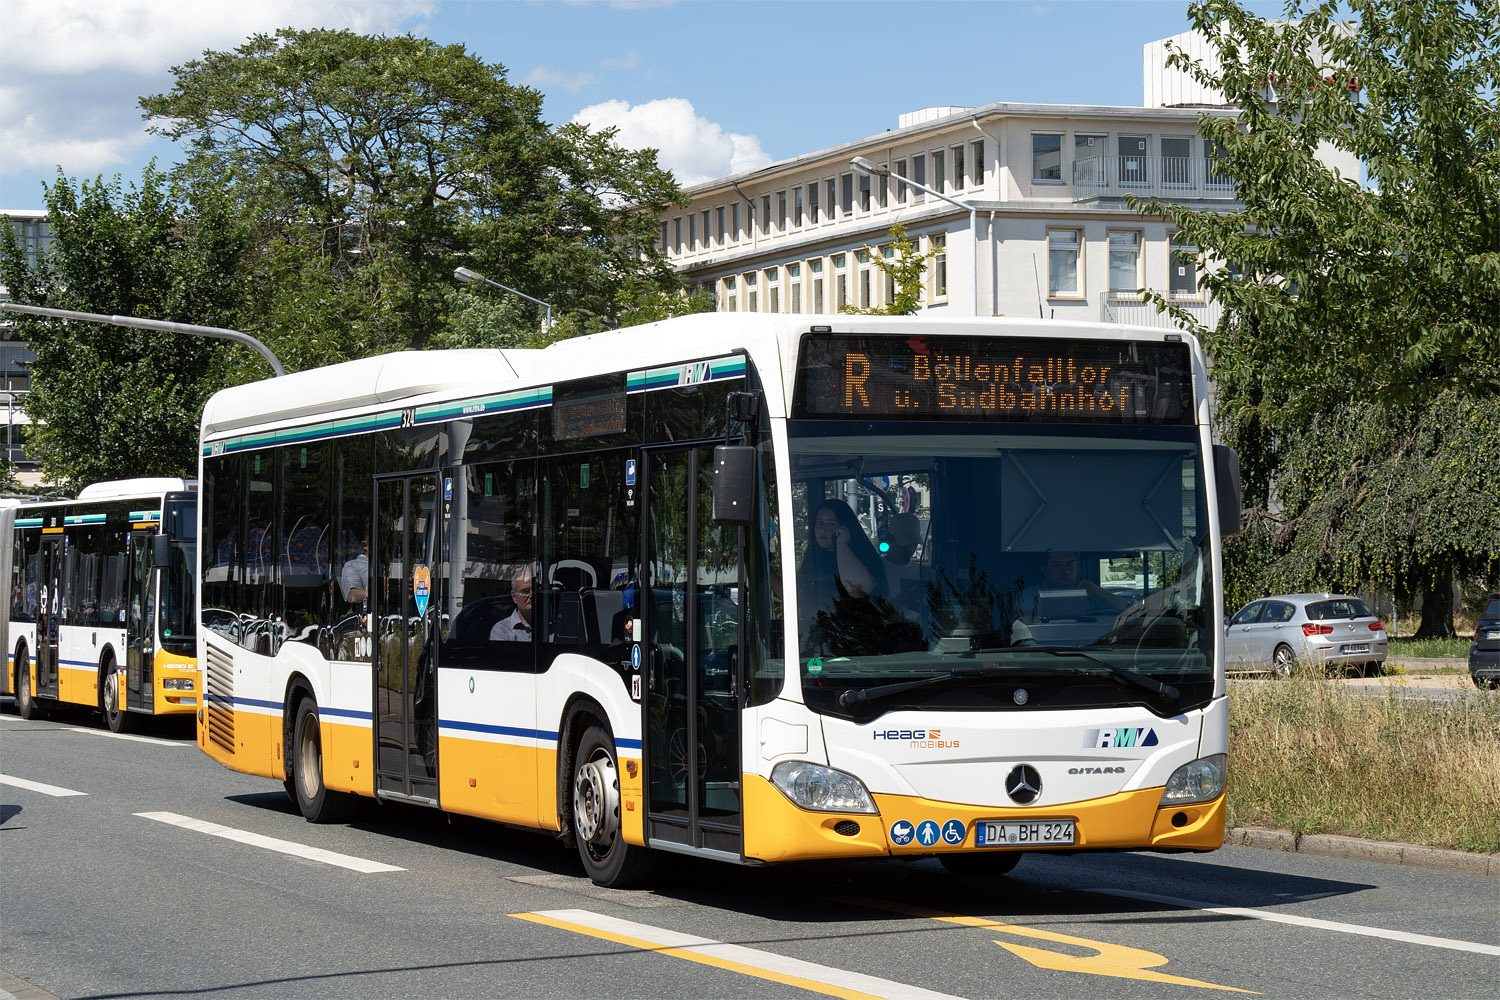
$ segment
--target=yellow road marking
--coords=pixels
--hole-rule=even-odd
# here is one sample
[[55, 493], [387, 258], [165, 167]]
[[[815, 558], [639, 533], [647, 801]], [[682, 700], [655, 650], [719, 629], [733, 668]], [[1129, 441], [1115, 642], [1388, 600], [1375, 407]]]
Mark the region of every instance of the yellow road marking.
[[774, 981], [816, 993], [853, 1000], [958, 1000], [945, 994], [860, 973], [836, 969], [801, 960], [581, 910], [558, 910], [510, 914], [517, 918], [757, 978]]
[[1170, 961], [1165, 956], [1144, 950], [970, 916], [951, 914], [914, 907], [896, 905], [872, 899], [849, 897], [843, 901], [864, 906], [983, 929], [1071, 945], [1096, 951], [1096, 956], [1078, 956], [996, 940], [996, 944], [1040, 968], [1249, 993], [1256, 992], [1167, 974], [1151, 970]]

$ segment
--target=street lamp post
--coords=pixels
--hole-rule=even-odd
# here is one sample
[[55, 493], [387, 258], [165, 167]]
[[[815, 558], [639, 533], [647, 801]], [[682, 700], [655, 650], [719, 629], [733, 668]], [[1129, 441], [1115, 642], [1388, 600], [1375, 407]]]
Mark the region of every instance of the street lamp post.
[[[972, 270], [971, 286], [972, 290], [972, 314], [977, 317], [979, 312], [977, 214], [974, 205], [953, 198], [928, 186], [905, 177], [900, 177], [899, 181], [960, 208], [967, 211], [969, 215], [970, 235], [973, 246], [971, 250]], [[878, 165], [860, 155], [850, 159], [850, 166], [860, 175], [892, 176], [890, 169], [887, 165]]]
[[482, 282], [504, 290], [536, 304], [543, 306], [546, 310], [545, 331], [549, 333], [552, 325], [552, 307], [548, 303], [502, 284], [461, 266], [454, 270], [453, 277], [462, 283]]

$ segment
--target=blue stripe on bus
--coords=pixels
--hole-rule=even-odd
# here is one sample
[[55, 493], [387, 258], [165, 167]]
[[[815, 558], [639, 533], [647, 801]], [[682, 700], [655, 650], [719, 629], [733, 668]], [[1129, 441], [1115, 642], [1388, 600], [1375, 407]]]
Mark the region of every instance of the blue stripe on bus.
[[556, 743], [559, 734], [555, 731], [548, 731], [451, 720], [439, 720], [440, 729], [448, 729], [486, 734], [530, 738]]

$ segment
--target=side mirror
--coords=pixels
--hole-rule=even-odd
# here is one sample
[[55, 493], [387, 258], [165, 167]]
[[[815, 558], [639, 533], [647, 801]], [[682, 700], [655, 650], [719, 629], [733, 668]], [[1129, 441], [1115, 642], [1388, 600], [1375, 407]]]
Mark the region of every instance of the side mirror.
[[151, 552], [152, 568], [164, 569], [171, 565], [171, 537], [162, 533], [151, 536]]
[[1214, 445], [1213, 451], [1220, 533], [1224, 535], [1236, 534], [1240, 529], [1241, 515], [1241, 497], [1238, 454], [1234, 449], [1224, 445]]
[[750, 525], [753, 521], [755, 483], [756, 449], [748, 445], [721, 445], [714, 448], [712, 515], [714, 523], [730, 525]]

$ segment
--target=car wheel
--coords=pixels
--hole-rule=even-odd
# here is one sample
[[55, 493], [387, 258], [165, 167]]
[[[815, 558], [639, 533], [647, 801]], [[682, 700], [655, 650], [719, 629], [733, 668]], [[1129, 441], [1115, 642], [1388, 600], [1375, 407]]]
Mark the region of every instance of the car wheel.
[[106, 724], [110, 731], [116, 733], [126, 732], [132, 728], [132, 719], [129, 712], [121, 706], [117, 669], [114, 661], [109, 661], [102, 672], [101, 689], [101, 710]]
[[1012, 850], [1002, 850], [986, 851], [977, 850], [972, 852], [943, 854], [939, 856], [939, 861], [950, 874], [962, 877], [999, 877], [1007, 875], [1016, 867], [1024, 852]]
[[1284, 678], [1291, 676], [1295, 663], [1295, 655], [1289, 646], [1282, 644], [1277, 646], [1273, 653], [1271, 664], [1271, 672], [1275, 677]]
[[619, 779], [616, 754], [611, 734], [601, 726], [591, 725], [585, 732], [574, 759], [572, 782], [572, 825], [578, 851], [587, 875], [598, 885], [619, 888], [638, 884], [650, 876], [655, 860], [647, 848], [626, 843], [622, 835]]
[[294, 731], [294, 759], [293, 778], [298, 806], [303, 815], [309, 822], [322, 824], [342, 821], [349, 813], [353, 799], [351, 793], [329, 791], [323, 783], [323, 761], [320, 726], [316, 702], [310, 696], [299, 703]]

